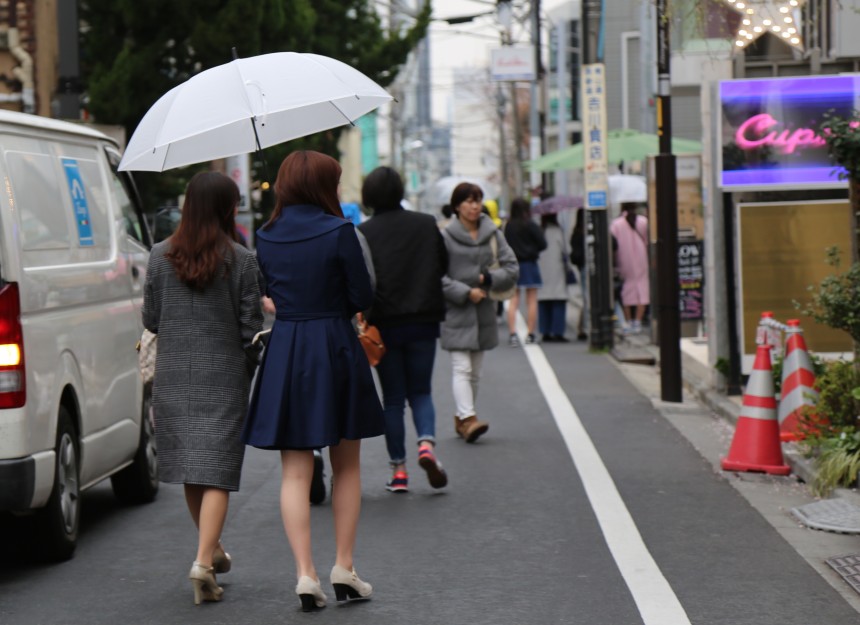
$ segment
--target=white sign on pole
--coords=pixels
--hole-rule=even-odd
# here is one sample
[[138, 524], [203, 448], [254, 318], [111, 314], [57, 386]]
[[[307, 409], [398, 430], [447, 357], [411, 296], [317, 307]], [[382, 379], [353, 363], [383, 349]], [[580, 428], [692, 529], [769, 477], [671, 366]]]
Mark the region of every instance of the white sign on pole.
[[608, 155], [605, 86], [605, 66], [601, 63], [582, 65], [581, 72], [583, 123], [584, 175], [586, 210], [606, 210], [608, 206]]
[[495, 81], [534, 81], [536, 77], [534, 49], [530, 47], [505, 46], [500, 48], [491, 49], [491, 78]]

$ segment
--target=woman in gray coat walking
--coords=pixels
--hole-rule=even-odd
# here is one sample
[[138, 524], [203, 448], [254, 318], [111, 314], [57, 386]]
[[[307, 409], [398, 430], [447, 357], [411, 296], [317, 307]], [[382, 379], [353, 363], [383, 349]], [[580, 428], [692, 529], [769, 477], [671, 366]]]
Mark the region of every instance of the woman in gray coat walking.
[[152, 404], [156, 421], [156, 438], [159, 455], [159, 477], [162, 482], [183, 484], [188, 509], [198, 530], [197, 554], [190, 571], [195, 603], [221, 600], [223, 589], [218, 585], [214, 574], [230, 571], [231, 561], [220, 542], [228, 506], [229, 492], [238, 490], [245, 448], [240, 438], [251, 382], [260, 350], [251, 344], [254, 335], [262, 329], [258, 264], [253, 254], [235, 241], [235, 208], [241, 196], [233, 180], [214, 171], [195, 174], [187, 188], [180, 224], [175, 234], [152, 248], [146, 278], [142, 313], [144, 326], [158, 337]]
[[467, 442], [474, 442], [488, 430], [488, 424], [477, 419], [475, 403], [484, 351], [497, 347], [498, 341], [495, 302], [487, 296], [490, 291], [504, 291], [516, 285], [519, 270], [515, 256], [501, 232], [488, 216], [482, 214], [483, 192], [479, 186], [469, 183], [461, 183], [454, 189], [450, 203], [456, 216], [442, 232], [450, 260], [447, 273], [443, 278], [443, 290], [447, 305], [447, 312], [441, 330], [441, 347], [451, 352], [453, 376], [453, 393], [456, 405], [454, 420], [456, 433]]
[[546, 249], [542, 251], [538, 259], [538, 264], [543, 285], [537, 291], [539, 326], [543, 342], [569, 342], [564, 336], [566, 329], [566, 311], [568, 300], [568, 275], [575, 275], [570, 258], [570, 252], [566, 238], [555, 214], [543, 214], [540, 219], [547, 245]]

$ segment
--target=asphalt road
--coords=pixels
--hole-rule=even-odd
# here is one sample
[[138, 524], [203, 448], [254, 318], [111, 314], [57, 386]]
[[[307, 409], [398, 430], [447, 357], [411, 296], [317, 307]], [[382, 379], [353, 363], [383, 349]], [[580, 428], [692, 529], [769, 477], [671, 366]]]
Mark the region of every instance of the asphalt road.
[[[226, 591], [224, 602], [194, 607], [187, 573], [197, 547], [180, 488], [164, 485], [155, 504], [126, 508], [115, 501], [106, 483], [86, 493], [79, 548], [73, 561], [49, 565], [32, 560], [25, 523], [3, 524], [0, 551], [0, 625], [201, 624], [349, 623], [353, 625], [512, 625], [516, 624], [647, 625], [822, 625], [860, 622], [859, 614], [758, 509], [684, 435], [641, 394], [606, 356], [589, 354], [583, 345], [547, 345], [540, 348], [587, 433], [569, 444], [553, 416], [564, 403], [542, 395], [525, 349], [502, 346], [486, 357], [478, 411], [492, 426], [479, 444], [467, 445], [453, 436], [449, 356], [440, 350], [434, 377], [440, 457], [451, 479], [443, 492], [433, 491], [410, 456], [411, 493], [394, 495], [383, 490], [389, 469], [382, 439], [367, 441], [363, 454], [364, 501], [356, 557], [358, 574], [374, 585], [373, 600], [336, 606], [329, 587], [330, 607], [318, 613], [302, 614], [294, 591], [294, 565], [281, 525], [278, 504], [278, 453], [248, 450], [241, 491], [232, 499], [224, 541], [234, 560], [233, 571], [219, 578]], [[313, 508], [316, 563], [325, 583], [334, 553], [330, 503]], [[590, 437], [614, 486], [596, 480], [602, 474], [589, 458], [571, 456]], [[632, 525], [623, 525], [624, 513], [605, 514], [615, 488]], [[769, 488], [789, 487], [791, 478], [768, 479]], [[643, 568], [643, 549], [654, 569]], [[661, 609], [674, 615], [655, 620]]]

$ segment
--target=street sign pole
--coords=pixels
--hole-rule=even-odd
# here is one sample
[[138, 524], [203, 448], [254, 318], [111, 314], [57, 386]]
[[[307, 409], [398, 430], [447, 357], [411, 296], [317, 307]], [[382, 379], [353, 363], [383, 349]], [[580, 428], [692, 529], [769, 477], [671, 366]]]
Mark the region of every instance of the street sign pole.
[[584, 178], [586, 196], [585, 203], [587, 214], [586, 258], [591, 307], [591, 323], [590, 346], [594, 349], [612, 349], [613, 343], [612, 268], [610, 258], [611, 251], [608, 223], [608, 168], [605, 77], [605, 67], [602, 63], [584, 64], [581, 70], [581, 80], [584, 116], [583, 120]]
[[656, 158], [656, 183], [658, 314], [661, 390], [661, 400], [672, 402], [682, 402], [678, 261], [678, 233], [676, 163], [671, 147], [671, 140], [670, 23], [666, 9], [668, 0], [656, 0], [658, 75], [657, 121], [660, 153]]

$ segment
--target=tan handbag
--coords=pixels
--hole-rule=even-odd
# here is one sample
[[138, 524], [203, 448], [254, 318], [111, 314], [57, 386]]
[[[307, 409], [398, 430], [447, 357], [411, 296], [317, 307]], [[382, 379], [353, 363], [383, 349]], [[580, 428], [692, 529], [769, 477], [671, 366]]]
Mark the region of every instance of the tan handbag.
[[386, 349], [381, 337], [379, 330], [375, 326], [368, 324], [362, 313], [357, 313], [356, 319], [358, 338], [365, 352], [371, 366], [376, 366], [385, 354]]
[[137, 344], [136, 348], [138, 352], [139, 366], [140, 374], [144, 384], [152, 382], [154, 378], [157, 350], [157, 335], [145, 329], [144, 330], [141, 337]]
[[[511, 299], [517, 291], [517, 285], [515, 284], [511, 287], [504, 290], [494, 290], [491, 288], [488, 293], [489, 298], [495, 301], [503, 301]], [[490, 270], [498, 269], [500, 268], [500, 264], [498, 256], [498, 242], [497, 237], [500, 231], [496, 231], [493, 235], [490, 241], [490, 245], [493, 256], [493, 261], [489, 267]]]

